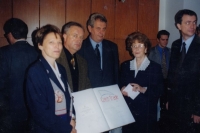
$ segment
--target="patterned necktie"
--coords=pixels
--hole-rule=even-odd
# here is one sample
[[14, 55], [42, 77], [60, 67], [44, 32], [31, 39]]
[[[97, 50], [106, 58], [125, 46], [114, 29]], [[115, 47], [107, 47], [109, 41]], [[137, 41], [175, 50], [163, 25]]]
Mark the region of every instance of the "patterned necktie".
[[181, 58], [180, 63], [182, 64], [186, 54], [186, 46], [185, 48], [186, 45], [184, 41], [182, 45], [181, 57], [180, 60]]
[[166, 61], [165, 50], [163, 48], [162, 53], [162, 64], [161, 62], [162, 66], [162, 70], [163, 76], [166, 80], [167, 76], [167, 66]]
[[70, 62], [73, 68], [74, 70], [75, 68], [75, 60], [73, 55], [72, 58]]
[[100, 52], [98, 46], [99, 48], [99, 44], [96, 44], [95, 53], [97, 57], [98, 61], [100, 64], [100, 69], [101, 67], [101, 63]]

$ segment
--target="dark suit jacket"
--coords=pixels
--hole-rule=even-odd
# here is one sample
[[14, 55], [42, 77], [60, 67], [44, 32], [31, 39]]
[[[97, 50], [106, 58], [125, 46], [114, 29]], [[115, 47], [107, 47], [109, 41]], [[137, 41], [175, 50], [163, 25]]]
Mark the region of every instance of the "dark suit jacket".
[[[71, 117], [69, 116], [70, 102], [71, 99], [69, 93], [67, 85], [67, 77], [65, 69], [60, 65], [58, 63], [58, 68], [61, 75], [61, 78], [65, 86], [65, 92], [63, 89], [50, 66], [46, 60], [42, 57], [40, 57], [40, 58], [36, 63], [31, 66], [28, 72], [26, 85], [28, 106], [31, 112], [31, 116], [32, 124], [31, 132], [38, 133], [70, 133], [72, 129], [71, 124], [70, 126]], [[67, 113], [64, 120], [60, 117], [55, 115], [55, 96], [54, 92], [50, 79], [62, 90], [65, 96], [66, 100], [66, 104], [68, 115]]]
[[141, 93], [133, 100], [129, 97], [125, 96], [125, 99], [136, 121], [136, 122], [131, 124], [133, 125], [128, 127], [133, 129], [127, 129], [130, 131], [134, 131], [138, 133], [152, 132], [156, 130], [157, 114], [157, 103], [162, 91], [163, 91], [163, 78], [162, 74], [161, 67], [160, 65], [152, 61], [150, 61], [150, 63], [148, 67], [147, 67], [145, 71], [138, 71], [138, 72], [135, 78], [134, 76], [135, 74], [135, 70], [130, 70], [130, 60], [123, 63], [122, 63], [121, 67], [120, 84], [120, 88], [124, 86], [126, 86], [130, 83], [134, 83], [138, 84], [143, 87], [147, 87], [147, 89], [145, 93]]
[[[78, 89], [79, 91], [85, 89], [87, 89], [91, 87], [87, 72], [88, 70], [87, 64], [85, 60], [86, 59], [84, 59], [79, 55], [76, 53], [77, 62], [78, 66], [79, 76], [79, 85]], [[61, 57], [57, 59], [57, 62], [64, 66], [67, 73], [68, 82], [71, 89], [72, 90], [73, 90], [72, 79], [72, 78], [69, 66], [66, 55], [64, 51], [65, 50], [63, 50], [60, 56]]]
[[25, 107], [24, 86], [24, 82], [25, 72], [27, 68], [32, 62], [36, 60], [37, 56], [37, 53], [33, 47], [25, 41], [19, 41], [15, 43], [15, 44], [4, 47], [0, 49], [0, 115], [0, 128], [2, 132], [11, 132], [15, 131], [15, 133], [19, 132], [23, 133], [23, 129], [27, 128], [26, 127], [27, 121], [27, 114], [28, 116], [26, 105]]
[[91, 87], [98, 87], [111, 85], [119, 83], [118, 82], [119, 64], [118, 49], [116, 44], [110, 41], [104, 39], [102, 42], [102, 62], [103, 70], [99, 70], [99, 66], [98, 61], [95, 54], [94, 50], [90, 41], [89, 37], [87, 37], [83, 42], [81, 49], [77, 52], [87, 61], [88, 69], [88, 73], [91, 85], [93, 86]]
[[182, 42], [181, 38], [173, 42], [171, 50], [171, 56], [169, 69], [168, 78], [169, 83], [167, 87], [171, 89], [169, 95], [169, 111], [174, 115], [176, 115], [176, 119], [182, 118], [179, 120], [183, 121], [185, 117], [186, 120], [191, 119], [191, 115], [194, 114], [200, 116], [200, 39], [196, 36], [195, 36], [188, 50], [183, 62], [181, 66], [179, 65], [180, 51], [182, 43]]
[[[156, 46], [152, 48], [151, 49], [150, 53], [148, 57], [148, 58], [161, 65], [161, 60], [160, 53], [157, 48], [157, 46]], [[167, 61], [166, 59], [167, 63], [166, 61], [167, 67], [168, 69], [169, 67], [169, 63], [170, 55], [171, 51], [170, 48], [165, 47], [166, 52], [165, 53], [166, 57]]]

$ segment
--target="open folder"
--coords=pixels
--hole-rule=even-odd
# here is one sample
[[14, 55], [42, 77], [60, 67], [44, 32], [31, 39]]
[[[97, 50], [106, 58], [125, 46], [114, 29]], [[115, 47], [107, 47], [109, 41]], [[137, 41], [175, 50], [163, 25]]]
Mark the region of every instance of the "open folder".
[[129, 124], [130, 123], [135, 122], [135, 120], [132, 115], [126, 103], [118, 86], [119, 85], [110, 85], [112, 86], [107, 86], [103, 87], [93, 88], [73, 93], [71, 94], [74, 98], [74, 105], [76, 113], [76, 127], [77, 133], [98, 133], [106, 131]]

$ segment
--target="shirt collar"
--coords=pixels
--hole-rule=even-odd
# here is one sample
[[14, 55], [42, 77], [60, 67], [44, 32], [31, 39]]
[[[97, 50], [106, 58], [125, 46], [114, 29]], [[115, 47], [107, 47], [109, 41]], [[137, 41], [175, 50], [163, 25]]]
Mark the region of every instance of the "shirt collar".
[[96, 48], [96, 44], [99, 44], [100, 49], [102, 46], [102, 42], [96, 43], [98, 42], [95, 42], [90, 36], [89, 38], [91, 43], [94, 50]]
[[70, 61], [74, 55], [74, 59], [75, 57], [76, 52], [73, 56], [64, 46], [64, 51], [68, 60]]
[[[145, 57], [141, 65], [138, 70], [139, 72], [139, 70], [143, 71], [147, 69], [146, 68], [149, 66], [150, 62], [149, 60], [145, 55]], [[136, 58], [134, 58], [134, 59], [130, 61], [130, 70], [137, 70]]]
[[[182, 43], [185, 42], [186, 46], [186, 54], [195, 36], [195, 34], [189, 38], [185, 41], [184, 41], [182, 37]], [[181, 49], [182, 51], [182, 46]]]

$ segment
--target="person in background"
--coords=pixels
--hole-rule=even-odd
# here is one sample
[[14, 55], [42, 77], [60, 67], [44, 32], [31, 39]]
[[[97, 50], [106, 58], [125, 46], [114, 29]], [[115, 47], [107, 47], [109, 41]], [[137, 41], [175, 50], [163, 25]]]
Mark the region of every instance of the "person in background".
[[168, 78], [168, 90], [169, 90], [167, 107], [169, 113], [170, 125], [169, 132], [174, 133], [184, 133], [188, 132], [195, 133], [200, 132], [198, 129], [200, 125], [199, 126], [200, 120], [200, 81], [199, 83], [200, 75], [200, 68], [199, 70], [200, 62], [200, 38], [195, 35], [196, 28], [197, 24], [197, 15], [194, 11], [186, 9], [182, 9], [177, 12], [175, 16], [175, 24], [181, 35], [181, 38], [173, 42], [171, 49], [171, 55], [169, 67]]
[[[101, 87], [116, 84], [118, 84], [119, 72], [119, 62], [118, 49], [116, 44], [108, 40], [104, 39], [106, 31], [107, 25], [107, 20], [105, 16], [101, 14], [97, 13], [92, 13], [94, 14], [91, 14], [87, 22], [87, 27], [89, 32], [89, 36], [84, 40], [81, 49], [77, 52], [87, 61], [88, 67], [88, 75], [91, 85], [93, 88], [97, 87]], [[112, 133], [121, 133], [121, 128], [116, 128], [118, 129], [111, 130]]]
[[29, 132], [38, 133], [76, 133], [75, 122], [73, 118], [72, 103], [70, 88], [68, 87], [67, 78], [66, 72], [64, 67], [57, 63], [56, 64], [56, 59], [60, 56], [62, 49], [62, 36], [60, 30], [56, 26], [47, 24], [37, 31], [35, 40], [38, 45], [38, 47], [41, 51], [41, 54], [39, 58], [29, 69], [27, 74], [26, 87], [26, 94], [28, 106], [30, 110], [31, 114], [31, 131]]
[[160, 129], [160, 130], [164, 130], [164, 128], [169, 124], [165, 123], [167, 122], [167, 114], [166, 105], [165, 107], [167, 100], [167, 76], [169, 65], [170, 55], [171, 51], [170, 48], [167, 47], [168, 41], [170, 34], [168, 31], [164, 30], [160, 30], [157, 34], [157, 40], [158, 44], [154, 47], [152, 47], [149, 55], [148, 58], [157, 63], [161, 65], [163, 75], [164, 79], [164, 91], [159, 100], [158, 103], [157, 120], [159, 121]]
[[7, 39], [10, 45], [0, 48], [0, 133], [24, 133], [28, 132], [28, 118], [29, 114], [27, 109], [25, 100], [24, 87], [25, 73], [28, 66], [37, 59], [37, 53], [33, 47], [26, 41], [28, 32], [28, 27], [26, 23], [20, 19], [16, 18], [10, 18], [4, 23], [3, 29], [5, 33], [4, 35]]
[[64, 41], [63, 43], [64, 45], [63, 52], [62, 50], [61, 55], [57, 60], [57, 62], [64, 66], [66, 70], [67, 74], [68, 81], [71, 91], [76, 92], [81, 90], [91, 88], [90, 83], [87, 72], [88, 70], [86, 61], [78, 54], [77, 55], [77, 51], [81, 48], [84, 35], [84, 29], [82, 25], [76, 22], [71, 22], [73, 21], [66, 23], [62, 28], [62, 33]]
[[32, 43], [37, 52], [41, 53], [40, 52], [40, 51], [36, 42], [36, 37], [35, 36], [37, 32], [39, 29], [38, 27], [34, 30], [33, 31], [31, 34]]
[[[126, 47], [130, 54], [131, 54], [133, 58], [134, 59], [123, 62], [121, 65], [120, 85], [122, 94], [123, 94], [129, 108], [136, 122], [130, 124], [122, 127], [124, 133], [156, 133], [158, 132], [157, 121], [157, 106], [158, 100], [162, 92], [163, 86], [163, 78], [162, 74], [161, 67], [160, 65], [148, 59], [147, 57], [150, 51], [151, 45], [151, 44], [147, 36], [142, 33], [138, 32], [134, 32], [129, 35], [128, 36], [126, 40]], [[138, 96], [133, 100], [129, 97], [128, 96], [127, 92], [124, 91], [125, 87], [129, 84], [133, 86], [132, 90], [140, 92]]]
[[199, 36], [200, 38], [200, 23], [198, 27], [197, 25], [196, 32], [197, 36]]

